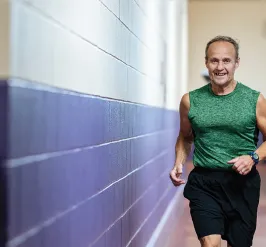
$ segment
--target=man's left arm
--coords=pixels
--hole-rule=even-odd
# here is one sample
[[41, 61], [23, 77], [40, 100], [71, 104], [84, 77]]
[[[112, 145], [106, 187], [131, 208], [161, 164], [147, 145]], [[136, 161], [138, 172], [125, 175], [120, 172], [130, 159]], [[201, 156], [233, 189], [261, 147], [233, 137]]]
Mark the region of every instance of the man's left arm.
[[[263, 136], [263, 142], [260, 146], [255, 152], [259, 155], [259, 160], [263, 160], [266, 159], [266, 101], [263, 95], [261, 94], [260, 94], [257, 102], [256, 111], [256, 115], [257, 125], [259, 129]], [[234, 164], [232, 168], [242, 175], [244, 175], [248, 174], [251, 170], [254, 164], [254, 162], [250, 155], [244, 155], [235, 158], [227, 162], [230, 164]]]
[[263, 136], [263, 142], [260, 146], [256, 151], [256, 152], [258, 155], [260, 160], [264, 160], [266, 157], [266, 101], [262, 94], [260, 94], [257, 104], [256, 112], [257, 120], [257, 125], [259, 129]]

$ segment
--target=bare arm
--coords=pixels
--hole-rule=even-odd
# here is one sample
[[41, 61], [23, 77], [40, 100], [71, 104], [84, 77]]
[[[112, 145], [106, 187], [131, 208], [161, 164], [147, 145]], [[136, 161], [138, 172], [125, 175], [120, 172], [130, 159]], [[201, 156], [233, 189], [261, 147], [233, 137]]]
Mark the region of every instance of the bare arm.
[[188, 114], [190, 107], [190, 105], [189, 94], [185, 94], [182, 98], [181, 100], [180, 107], [180, 129], [175, 148], [176, 159], [174, 168], [177, 168], [180, 164], [184, 164], [186, 162], [187, 158], [191, 151], [191, 149], [193, 142], [193, 137], [192, 130], [190, 122], [188, 118]]
[[[257, 126], [263, 135], [263, 139], [264, 141], [261, 145], [256, 151], [256, 152], [259, 156], [260, 160], [262, 160], [266, 158], [266, 111], [266, 101], [262, 94], [261, 93], [257, 101], [256, 112]], [[250, 156], [248, 155], [243, 155], [238, 157], [237, 157], [228, 162], [230, 164], [234, 164], [232, 168], [242, 175], [244, 175], [248, 174], [251, 170], [254, 164], [254, 162]]]
[[180, 107], [180, 129], [179, 134], [175, 147], [175, 151], [176, 157], [174, 166], [170, 173], [170, 178], [175, 186], [178, 186], [185, 183], [185, 179], [181, 179], [181, 177], [183, 170], [183, 163], [185, 163], [189, 154], [190, 153], [193, 141], [193, 135], [191, 126], [190, 122], [188, 118], [188, 114], [190, 107], [190, 105], [189, 94], [185, 94], [182, 98], [181, 100]]
[[263, 141], [264, 141], [261, 145], [256, 151], [256, 152], [259, 156], [260, 160], [262, 160], [266, 159], [266, 101], [262, 94], [260, 94], [257, 104], [256, 112], [257, 120], [257, 125], [259, 129], [263, 136]]

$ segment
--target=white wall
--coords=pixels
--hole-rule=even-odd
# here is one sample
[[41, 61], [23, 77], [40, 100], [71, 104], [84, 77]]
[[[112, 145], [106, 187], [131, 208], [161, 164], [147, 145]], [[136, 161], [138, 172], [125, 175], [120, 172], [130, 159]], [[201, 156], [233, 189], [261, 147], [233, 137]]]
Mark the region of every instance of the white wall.
[[183, 94], [187, 92], [187, 84], [188, 48], [188, 39], [187, 34], [188, 30], [187, 15], [187, 1], [170, 1], [169, 5], [168, 22], [168, 68], [167, 75], [168, 79], [167, 84], [167, 107], [172, 108], [178, 108], [180, 100]]
[[9, 16], [10, 18], [9, 11], [9, 2], [7, 1], [0, 1], [0, 78], [7, 78], [7, 77], [9, 73]]
[[209, 0], [201, 1], [191, 0], [189, 3], [189, 91], [206, 84], [200, 75], [202, 71], [205, 67], [204, 62], [204, 53], [207, 42], [216, 35], [228, 35], [240, 40], [240, 66], [236, 72], [236, 79], [253, 88], [262, 91], [266, 96], [266, 76], [265, 72], [266, 62], [266, 1], [256, 0], [250, 0], [242, 1], [238, 0], [222, 1], [213, 1]]
[[[168, 27], [174, 19], [180, 25], [186, 15], [186, 8], [182, 5], [187, 1], [134, 0], [26, 0], [12, 1], [12, 22], [11, 75], [17, 77], [79, 92], [115, 98], [157, 106], [176, 109], [180, 94], [179, 86], [168, 92], [170, 99], [164, 104], [164, 85], [162, 81], [162, 69], [164, 42], [167, 46], [169, 42]], [[176, 13], [183, 12], [168, 20], [169, 5], [172, 2], [176, 2]], [[180, 66], [182, 58], [169, 60], [166, 57], [168, 72], [168, 67]], [[166, 83], [180, 83], [181, 78], [174, 76], [168, 77]], [[183, 85], [186, 85], [186, 76], [182, 75]], [[176, 49], [181, 50], [182, 42], [180, 41]], [[176, 34], [185, 33], [181, 28]], [[171, 36], [171, 39], [179, 40], [179, 38]], [[173, 49], [173, 43], [169, 48]]]

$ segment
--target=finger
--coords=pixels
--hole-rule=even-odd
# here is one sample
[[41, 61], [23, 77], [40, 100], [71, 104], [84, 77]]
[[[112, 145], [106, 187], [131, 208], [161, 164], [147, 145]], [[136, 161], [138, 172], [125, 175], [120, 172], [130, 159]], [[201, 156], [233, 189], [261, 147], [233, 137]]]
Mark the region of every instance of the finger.
[[248, 172], [249, 171], [244, 169], [240, 171], [239, 174], [242, 175], [246, 175]]
[[238, 170], [238, 173], [241, 175], [243, 175], [245, 171], [243, 168], [242, 170]]
[[242, 166], [240, 166], [235, 169], [237, 173], [242, 174], [245, 170], [246, 169]]
[[245, 169], [245, 165], [241, 164], [236, 164], [235, 166], [237, 171], [239, 172], [244, 169]]
[[238, 169], [239, 174], [244, 175], [248, 174], [250, 170], [249, 168], [245, 166], [241, 166], [240, 169]]
[[238, 170], [241, 164], [238, 162], [236, 162], [233, 166], [232, 168], [235, 170]]
[[241, 174], [242, 172], [242, 175], [246, 175], [251, 171], [251, 167], [246, 167], [242, 170]]
[[172, 182], [176, 182], [177, 183], [183, 180], [185, 180], [180, 178], [182, 174], [180, 173], [171, 172], [170, 175], [170, 180], [171, 178]]
[[249, 169], [245, 171], [244, 172], [242, 175], [248, 175], [246, 174], [250, 173], [251, 169]]
[[239, 172], [243, 171], [242, 172], [246, 170], [249, 170], [250, 168], [248, 165], [244, 163], [240, 163], [237, 167], [237, 171]]
[[178, 176], [178, 177], [174, 175], [175, 176], [170, 176], [170, 177], [172, 181], [177, 183], [181, 181], [183, 179], [178, 178], [181, 176]]
[[239, 157], [237, 157], [227, 162], [228, 164], [232, 164], [236, 163], [239, 159]]
[[179, 186], [183, 184], [185, 184], [185, 180], [181, 179], [177, 180], [179, 181], [174, 181], [173, 183], [175, 186]]
[[175, 171], [177, 170], [172, 170], [170, 174], [170, 177], [175, 180], [179, 179], [182, 174], [182, 173]]

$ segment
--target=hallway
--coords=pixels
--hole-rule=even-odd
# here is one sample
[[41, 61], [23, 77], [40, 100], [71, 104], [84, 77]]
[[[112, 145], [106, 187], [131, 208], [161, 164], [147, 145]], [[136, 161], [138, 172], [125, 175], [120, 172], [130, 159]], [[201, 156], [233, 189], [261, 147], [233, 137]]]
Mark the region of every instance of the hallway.
[[[175, 188], [169, 179], [169, 173], [175, 162], [175, 146], [180, 127], [180, 102], [184, 94], [207, 84], [204, 53], [208, 41], [216, 35], [229, 35], [241, 42], [241, 66], [236, 79], [247, 86], [266, 94], [264, 67], [266, 63], [265, 38], [262, 33], [266, 17], [266, 5], [263, 1], [163, 0], [88, 0], [81, 1], [65, 0], [16, 0], [12, 1], [0, 1], [0, 137], [0, 176], [1, 186], [0, 247], [199, 247], [190, 218], [188, 206], [182, 195], [182, 187]], [[262, 187], [257, 230], [254, 242], [255, 247], [265, 246], [266, 240], [263, 236], [263, 229], [266, 225], [266, 167], [261, 167]], [[226, 18], [214, 10], [228, 9]]]

